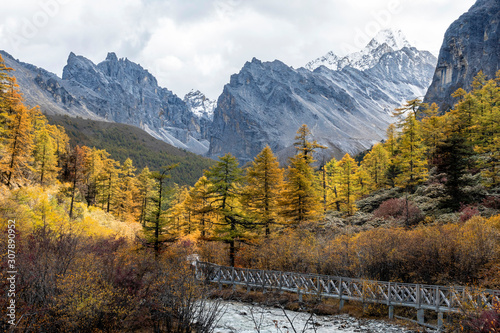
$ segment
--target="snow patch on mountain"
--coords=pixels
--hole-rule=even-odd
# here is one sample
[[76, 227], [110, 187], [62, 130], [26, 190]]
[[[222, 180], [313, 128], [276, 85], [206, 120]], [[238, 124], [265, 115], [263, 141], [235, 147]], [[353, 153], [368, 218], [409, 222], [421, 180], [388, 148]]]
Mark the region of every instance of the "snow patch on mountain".
[[383, 55], [389, 52], [399, 51], [405, 47], [411, 48], [411, 45], [400, 30], [385, 29], [380, 31], [361, 51], [353, 53], [343, 57], [339, 57], [331, 51], [325, 55], [310, 62], [305, 65], [305, 68], [312, 71], [320, 66], [324, 66], [333, 70], [341, 70], [346, 67], [351, 67], [360, 70], [365, 70], [374, 67], [379, 61]]
[[192, 90], [187, 94], [185, 95], [184, 100], [189, 109], [196, 117], [200, 118], [204, 118], [212, 121], [213, 117], [214, 111], [216, 107], [216, 101], [211, 100], [204, 95], [204, 94], [197, 90]]

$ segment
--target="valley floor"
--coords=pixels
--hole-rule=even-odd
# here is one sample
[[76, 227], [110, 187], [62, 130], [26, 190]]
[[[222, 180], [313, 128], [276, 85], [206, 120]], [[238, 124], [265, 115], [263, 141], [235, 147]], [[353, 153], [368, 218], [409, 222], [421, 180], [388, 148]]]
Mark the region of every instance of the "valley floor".
[[346, 314], [329, 316], [312, 316], [307, 313], [286, 310], [255, 304], [248, 304], [230, 301], [224, 302], [224, 314], [216, 326], [215, 333], [257, 333], [304, 332], [335, 333], [339, 332], [348, 333], [354, 332], [373, 333], [379, 333], [414, 332], [406, 328], [380, 320], [364, 319], [357, 319]]

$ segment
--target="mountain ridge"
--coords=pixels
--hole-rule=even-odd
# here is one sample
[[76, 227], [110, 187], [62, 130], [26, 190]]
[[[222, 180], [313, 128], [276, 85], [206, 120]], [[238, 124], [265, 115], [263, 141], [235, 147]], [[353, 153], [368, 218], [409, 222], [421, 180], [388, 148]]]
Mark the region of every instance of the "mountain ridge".
[[348, 66], [337, 72], [321, 65], [312, 72], [304, 68], [294, 69], [279, 61], [263, 62], [255, 58], [245, 64], [239, 73], [232, 75], [218, 100], [211, 129], [209, 156], [214, 157], [230, 152], [244, 163], [250, 161], [267, 144], [284, 160], [293, 153], [293, 139], [297, 130], [304, 123], [311, 129], [312, 137], [320, 143], [330, 148], [322, 153], [327, 158], [333, 157], [340, 158], [346, 153], [354, 155], [383, 139], [388, 125], [392, 121], [391, 114], [392, 110], [411, 98], [417, 96], [422, 96], [427, 88], [434, 70], [435, 57], [431, 53], [405, 47], [399, 51], [390, 52], [384, 55], [376, 66], [363, 71]]
[[412, 47], [404, 35], [401, 30], [385, 29], [378, 32], [362, 50], [354, 52], [342, 57], [336, 55], [333, 51], [329, 51], [326, 55], [313, 60], [307, 63], [304, 67], [312, 71], [322, 65], [333, 70], [341, 70], [347, 66], [362, 70], [366, 70], [376, 65], [376, 64], [385, 53], [401, 50], [405, 47], [411, 48]]
[[324, 154], [339, 157], [347, 152], [353, 155], [384, 138], [387, 125], [393, 121], [389, 113], [408, 99], [423, 95], [429, 84], [436, 60], [430, 53], [410, 47], [402, 34], [381, 31], [358, 55], [363, 67], [344, 66], [341, 70], [333, 70], [321, 65], [312, 71], [303, 68], [295, 69], [278, 60], [264, 63], [255, 58], [244, 64], [239, 73], [233, 74], [216, 103], [194, 89], [182, 99], [166, 88], [159, 87], [156, 78], [138, 64], [110, 52], [103, 61], [97, 64], [82, 56], [70, 53], [61, 78], [35, 66], [16, 61], [10, 56], [6, 65], [13, 67], [21, 74], [20, 84], [27, 93], [28, 100], [40, 105], [46, 114], [58, 114], [133, 125], [141, 128], [154, 137], [177, 147], [214, 158], [230, 151], [244, 163], [252, 159], [267, 143], [285, 160], [293, 151], [290, 145], [297, 129], [304, 123], [309, 125], [316, 139], [330, 148]]
[[201, 119], [192, 112], [183, 100], [166, 88], [159, 87], [156, 78], [145, 69], [125, 58], [118, 59], [115, 53], [109, 52], [106, 59], [97, 65], [85, 57], [70, 53], [61, 78], [56, 75], [38, 67], [18, 61], [8, 53], [1, 51], [8, 66], [15, 69], [14, 73], [29, 105], [40, 105], [42, 111], [50, 115], [58, 114], [102, 121], [108, 121], [133, 125], [143, 129], [153, 136], [179, 148], [188, 150], [203, 155], [208, 149], [208, 142], [205, 138], [208, 119]]

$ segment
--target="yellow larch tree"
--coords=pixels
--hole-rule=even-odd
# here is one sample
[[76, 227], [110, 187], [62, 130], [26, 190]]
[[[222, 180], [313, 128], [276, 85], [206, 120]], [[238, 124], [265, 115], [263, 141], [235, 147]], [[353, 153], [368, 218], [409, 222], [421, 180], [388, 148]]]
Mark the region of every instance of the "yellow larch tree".
[[366, 173], [368, 177], [368, 186], [370, 191], [374, 191], [385, 187], [387, 183], [387, 171], [389, 167], [390, 160], [388, 151], [385, 148], [383, 144], [378, 143], [373, 146], [371, 150], [364, 158], [361, 164], [362, 168]]
[[297, 132], [294, 145], [296, 150], [296, 155], [290, 159], [290, 163], [286, 172], [286, 179], [281, 202], [282, 208], [281, 212], [286, 221], [294, 225], [300, 224], [302, 222], [311, 221], [319, 218], [323, 212], [317, 176], [312, 166], [314, 161], [313, 154], [316, 148], [322, 149], [326, 147], [320, 145], [315, 141], [309, 141], [310, 131], [306, 125], [302, 125]]
[[186, 200], [185, 208], [190, 216], [190, 219], [195, 228], [198, 232], [201, 239], [206, 239], [212, 236], [212, 227], [214, 215], [212, 211], [209, 188], [210, 184], [206, 176], [202, 176], [189, 191], [189, 195]]
[[345, 154], [345, 155], [337, 164], [338, 171], [337, 176], [337, 182], [339, 190], [339, 197], [340, 207], [342, 211], [347, 212], [350, 216], [354, 213], [356, 209], [355, 204], [355, 200], [359, 197], [360, 189], [360, 185], [358, 173], [358, 166], [356, 162], [349, 154]]
[[279, 201], [284, 184], [283, 181], [283, 171], [280, 169], [278, 160], [274, 155], [270, 147], [266, 146], [255, 158], [250, 167], [247, 168], [245, 176], [246, 184], [242, 192], [242, 203], [245, 210], [262, 225], [266, 236], [270, 235], [271, 231], [271, 226], [277, 222], [279, 214]]

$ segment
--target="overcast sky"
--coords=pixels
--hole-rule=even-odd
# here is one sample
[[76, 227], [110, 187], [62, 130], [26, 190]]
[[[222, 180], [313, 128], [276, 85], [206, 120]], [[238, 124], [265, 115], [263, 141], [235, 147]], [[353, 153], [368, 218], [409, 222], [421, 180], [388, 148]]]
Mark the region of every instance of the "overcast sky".
[[330, 51], [340, 55], [361, 49], [379, 29], [394, 27], [402, 30], [412, 44], [422, 50], [428, 50], [437, 55], [447, 27], [474, 4], [474, 0], [225, 0], [12, 0], [3, 2], [0, 14], [0, 48], [22, 61], [34, 64], [60, 75], [70, 52], [85, 56], [95, 63], [102, 61], [111, 50], [120, 58], [125, 57], [140, 64], [156, 76], [160, 84], [182, 97], [192, 89], [198, 89], [214, 100], [221, 93], [231, 74], [239, 72], [244, 63], [255, 57], [264, 61], [280, 60], [296, 68]]

